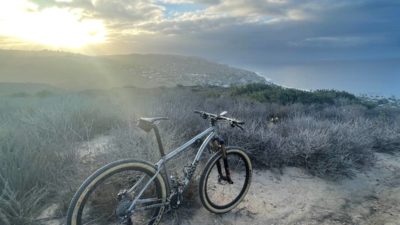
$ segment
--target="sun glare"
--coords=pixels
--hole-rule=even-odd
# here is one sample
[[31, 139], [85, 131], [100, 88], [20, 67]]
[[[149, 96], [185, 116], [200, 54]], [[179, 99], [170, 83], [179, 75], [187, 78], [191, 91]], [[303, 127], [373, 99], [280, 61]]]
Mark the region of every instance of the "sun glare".
[[38, 6], [25, 0], [14, 0], [12, 1], [0, 0], [0, 36], [11, 37], [25, 41], [44, 45], [52, 47], [63, 48], [79, 48], [90, 44], [101, 43], [105, 41], [106, 31], [101, 20], [87, 19], [81, 19], [78, 11], [71, 11], [66, 9], [53, 7], [51, 8], [39, 9]]

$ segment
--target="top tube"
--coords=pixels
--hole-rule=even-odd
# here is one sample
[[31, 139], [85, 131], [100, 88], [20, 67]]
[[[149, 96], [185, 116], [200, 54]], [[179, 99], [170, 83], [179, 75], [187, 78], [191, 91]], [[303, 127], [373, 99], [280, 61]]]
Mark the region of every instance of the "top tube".
[[161, 163], [162, 164], [167, 161], [168, 161], [173, 158], [180, 153], [186, 149], [198, 140], [214, 132], [215, 132], [215, 127], [209, 127], [209, 128], [205, 130], [199, 134], [194, 137], [190, 140], [174, 150], [166, 155], [165, 157], [158, 162], [157, 163], [157, 164]]

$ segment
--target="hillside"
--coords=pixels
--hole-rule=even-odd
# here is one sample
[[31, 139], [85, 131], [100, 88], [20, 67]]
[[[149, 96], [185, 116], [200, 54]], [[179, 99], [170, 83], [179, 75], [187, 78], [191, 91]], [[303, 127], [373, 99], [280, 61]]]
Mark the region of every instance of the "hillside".
[[261, 82], [265, 82], [265, 79], [252, 72], [208, 61], [200, 58], [172, 55], [157, 55], [153, 54], [143, 55], [139, 54], [123, 55], [97, 56], [90, 56], [68, 53], [45, 51], [20, 51], [0, 50], [0, 82], [19, 82], [44, 83], [60, 87], [77, 89], [98, 88], [107, 88], [125, 86], [152, 87], [157, 86], [174, 86], [178, 84], [185, 85], [213, 85], [224, 86], [238, 84]]
[[62, 90], [53, 86], [45, 84], [35, 83], [1, 83], [0, 81], [0, 96], [10, 96], [19, 97], [17, 96], [23, 97], [29, 95], [38, 95], [46, 93], [59, 93], [63, 92]]

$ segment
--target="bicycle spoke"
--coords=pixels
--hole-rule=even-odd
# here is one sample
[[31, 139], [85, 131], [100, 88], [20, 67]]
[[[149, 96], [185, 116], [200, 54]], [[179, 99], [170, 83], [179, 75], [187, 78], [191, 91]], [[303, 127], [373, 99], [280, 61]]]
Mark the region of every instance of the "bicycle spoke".
[[[223, 206], [228, 205], [236, 199], [239, 195], [245, 184], [245, 180], [246, 174], [245, 175], [246, 168], [242, 158], [236, 155], [228, 154], [227, 157], [230, 173], [231, 178], [233, 182], [232, 184], [219, 176], [221, 175], [226, 177], [226, 173], [225, 169], [222, 169], [222, 175], [218, 171], [218, 161], [222, 161], [222, 158], [218, 159], [211, 169], [208, 179], [206, 193], [209, 197], [210, 201], [212, 202], [217, 206]], [[224, 168], [225, 164], [220, 162], [221, 167]]]
[[132, 212], [133, 224], [140, 224], [144, 221], [150, 221], [157, 217], [159, 209], [165, 206], [162, 199], [159, 198], [155, 184], [148, 175], [138, 171], [121, 171], [103, 181], [91, 192], [90, 196], [87, 200], [84, 208], [82, 212], [82, 225], [102, 225], [119, 224], [119, 216], [115, 213], [118, 207], [121, 213], [123, 210], [128, 209], [133, 199], [137, 197], [135, 192], [140, 189], [141, 197], [136, 203], [137, 208]]
[[127, 192], [131, 194], [131, 193], [135, 191], [135, 190], [142, 182], [145, 178], [147, 176], [143, 175], [142, 175], [140, 179], [138, 179], [140, 180], [136, 182], [133, 187], [130, 188]]
[[[239, 168], [240, 163], [239, 162], [240, 158], [237, 158], [235, 162], [232, 164], [235, 165], [235, 168], [232, 170], [237, 171], [238, 166]], [[243, 166], [242, 164], [241, 166]]]

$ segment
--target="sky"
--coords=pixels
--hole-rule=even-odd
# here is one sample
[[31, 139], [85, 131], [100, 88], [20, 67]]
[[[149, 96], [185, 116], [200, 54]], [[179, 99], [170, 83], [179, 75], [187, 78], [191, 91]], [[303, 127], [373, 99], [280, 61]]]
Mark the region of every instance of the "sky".
[[93, 55], [108, 54], [151, 53], [194, 55], [255, 71], [281, 85], [306, 89], [331, 88], [347, 90], [354, 92], [400, 96], [399, 80], [400, 74], [400, 0], [394, 0], [12, 0], [0, 0], [0, 49], [22, 49], [26, 50], [51, 49], [76, 52]]

